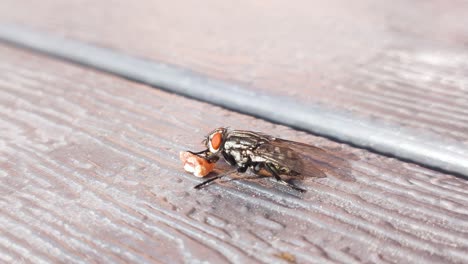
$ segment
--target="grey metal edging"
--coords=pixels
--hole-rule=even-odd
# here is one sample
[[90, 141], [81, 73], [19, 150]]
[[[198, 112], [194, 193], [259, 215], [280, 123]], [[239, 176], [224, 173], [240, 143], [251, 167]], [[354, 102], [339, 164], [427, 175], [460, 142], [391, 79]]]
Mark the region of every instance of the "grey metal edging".
[[391, 125], [365, 119], [315, 105], [299, 103], [288, 98], [278, 97], [259, 93], [234, 84], [212, 79], [192, 71], [174, 66], [134, 57], [112, 50], [98, 47], [76, 41], [34, 31], [14, 25], [0, 25], [0, 40], [9, 43], [34, 50], [77, 63], [89, 66], [162, 89], [232, 109], [241, 112], [350, 143], [359, 146], [372, 149], [378, 152], [391, 155], [431, 167], [458, 174], [468, 177], [468, 148], [458, 142], [432, 134], [403, 128], [395, 125]]

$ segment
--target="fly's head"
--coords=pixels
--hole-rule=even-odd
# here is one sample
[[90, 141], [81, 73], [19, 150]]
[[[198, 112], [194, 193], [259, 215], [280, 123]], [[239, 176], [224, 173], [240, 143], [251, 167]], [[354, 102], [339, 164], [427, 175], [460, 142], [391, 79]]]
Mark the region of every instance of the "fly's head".
[[210, 153], [215, 154], [222, 151], [224, 148], [224, 143], [226, 138], [227, 132], [227, 128], [225, 128], [221, 127], [214, 130], [208, 134], [206, 139], [203, 141]]

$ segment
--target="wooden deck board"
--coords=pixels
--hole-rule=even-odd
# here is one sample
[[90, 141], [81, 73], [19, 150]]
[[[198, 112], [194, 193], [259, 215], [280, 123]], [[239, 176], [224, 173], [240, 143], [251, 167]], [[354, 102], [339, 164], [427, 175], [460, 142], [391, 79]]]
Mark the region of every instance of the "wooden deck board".
[[[421, 262], [460, 263], [467, 259], [468, 237], [467, 182], [450, 175], [443, 174], [290, 129], [101, 73], [7, 47], [0, 46], [0, 79], [0, 224], [3, 234], [0, 240], [0, 255], [2, 259], [17, 259], [37, 263], [59, 262], [77, 263], [95, 260], [103, 262], [186, 262], [199, 260], [240, 263], [253, 262], [287, 262], [279, 257], [284, 253], [292, 254], [298, 263], [351, 262]], [[259, 131], [321, 146], [350, 161], [345, 172], [355, 178], [355, 183], [331, 177], [314, 180], [309, 179], [300, 183], [310, 191], [302, 198], [267, 179], [251, 181], [227, 181], [197, 191], [192, 188], [199, 180], [183, 171], [177, 154], [180, 150], [201, 148], [200, 141], [208, 130], [222, 125]]]
[[466, 1], [447, 2], [436, 0], [421, 2], [394, 1], [377, 3], [367, 0], [349, 2], [341, 0], [328, 1], [326, 5], [319, 1], [300, 1], [291, 6], [289, 2], [275, 1], [265, 4], [249, 1], [237, 1], [232, 5], [217, 1], [209, 1], [202, 5], [196, 2], [178, 1], [140, 1], [138, 5], [125, 2], [68, 1], [60, 4], [56, 1], [43, 1], [34, 8], [34, 13], [25, 15], [24, 11], [31, 8], [30, 1], [2, 0], [2, 4], [9, 7], [0, 9], [0, 22], [26, 25], [33, 28], [116, 49], [134, 55], [178, 65], [216, 78], [248, 85], [254, 90], [264, 91], [309, 103], [317, 103], [352, 112], [355, 116], [364, 116], [428, 132], [468, 145], [467, 120], [468, 97], [464, 88], [468, 82], [468, 59], [465, 51], [468, 38], [467, 24]]

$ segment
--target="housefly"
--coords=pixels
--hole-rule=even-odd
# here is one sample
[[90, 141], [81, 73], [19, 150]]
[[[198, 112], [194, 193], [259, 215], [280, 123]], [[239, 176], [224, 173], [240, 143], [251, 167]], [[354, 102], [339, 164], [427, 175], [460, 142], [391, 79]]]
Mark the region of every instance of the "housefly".
[[[326, 160], [327, 152], [320, 148], [306, 144], [282, 139], [278, 138], [262, 133], [243, 130], [232, 130], [222, 127], [214, 130], [208, 134], [204, 142], [206, 150], [191, 153], [202, 157], [210, 162], [217, 162], [220, 156], [230, 165], [236, 168], [237, 172], [244, 173], [249, 169], [254, 173], [258, 175], [265, 173], [275, 178], [278, 183], [282, 184], [301, 192], [305, 192], [305, 190], [283, 179], [281, 176], [286, 177], [290, 179], [308, 177], [326, 177], [325, 171], [327, 171], [324, 160]], [[226, 175], [225, 173], [211, 178], [193, 187], [198, 189], [213, 181]]]

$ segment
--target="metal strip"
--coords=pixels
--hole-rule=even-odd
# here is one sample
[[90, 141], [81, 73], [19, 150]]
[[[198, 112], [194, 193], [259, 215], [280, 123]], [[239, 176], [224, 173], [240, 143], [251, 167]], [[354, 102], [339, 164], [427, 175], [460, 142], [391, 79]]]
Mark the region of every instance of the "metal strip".
[[228, 108], [237, 111], [345, 142], [427, 166], [456, 174], [468, 179], [468, 148], [459, 142], [426, 132], [407, 129], [394, 125], [385, 124], [375, 121], [353, 116], [339, 111], [327, 109], [322, 106], [298, 103], [288, 98], [278, 97], [267, 94], [263, 94], [235, 84], [215, 80], [189, 70], [140, 58], [133, 57], [116, 51], [34, 31], [25, 28], [12, 25], [0, 25], [0, 40], [4, 42], [45, 53], [49, 55], [91, 67], [172, 92]]

